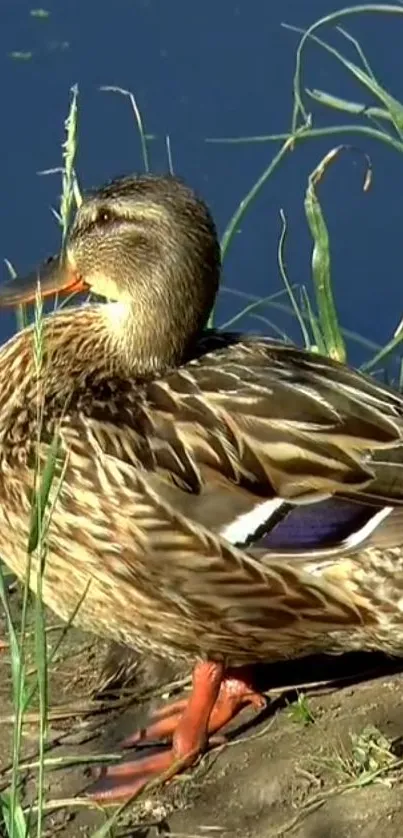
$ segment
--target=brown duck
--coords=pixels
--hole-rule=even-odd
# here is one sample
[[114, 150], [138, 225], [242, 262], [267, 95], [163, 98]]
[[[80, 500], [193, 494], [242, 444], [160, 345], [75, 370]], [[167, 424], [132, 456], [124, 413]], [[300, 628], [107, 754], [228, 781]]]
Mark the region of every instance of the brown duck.
[[[91, 793], [97, 800], [117, 800], [141, 789], [154, 775], [193, 764], [212, 736], [247, 703], [260, 707], [263, 699], [253, 690], [250, 665], [324, 651], [332, 653], [356, 649], [377, 649], [403, 655], [403, 399], [399, 394], [334, 361], [271, 340], [205, 330], [220, 279], [220, 254], [214, 225], [206, 205], [175, 177], [140, 176], [120, 179], [88, 195], [77, 212], [63, 259], [50, 260], [40, 271], [41, 295], [87, 289], [109, 300], [59, 311], [43, 319], [41, 357], [34, 351], [35, 331], [29, 326], [0, 349], [0, 555], [22, 579], [26, 574], [36, 456], [44, 464], [56, 433], [60, 444], [48, 505], [49, 519], [43, 583], [43, 600], [65, 620], [72, 618], [86, 629], [147, 652], [194, 662], [191, 697], [162, 710], [146, 729], [131, 737], [132, 745], [159, 737], [172, 739], [172, 748], [108, 768]], [[1, 286], [0, 305], [12, 305], [34, 299], [37, 281], [35, 274]], [[30, 585], [37, 590], [38, 558], [33, 554]]]

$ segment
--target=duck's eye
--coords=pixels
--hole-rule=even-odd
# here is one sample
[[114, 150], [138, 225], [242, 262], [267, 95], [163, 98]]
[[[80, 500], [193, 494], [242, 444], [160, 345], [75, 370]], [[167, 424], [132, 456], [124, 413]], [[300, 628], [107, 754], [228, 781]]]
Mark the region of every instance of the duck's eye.
[[111, 215], [109, 211], [107, 210], [103, 210], [99, 213], [97, 221], [102, 224], [107, 224], [111, 219]]

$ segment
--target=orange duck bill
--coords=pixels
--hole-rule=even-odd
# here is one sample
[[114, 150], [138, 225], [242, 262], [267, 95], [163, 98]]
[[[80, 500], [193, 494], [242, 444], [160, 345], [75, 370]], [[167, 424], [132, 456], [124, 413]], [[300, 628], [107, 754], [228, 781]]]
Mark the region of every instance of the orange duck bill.
[[[151, 782], [166, 781], [195, 763], [204, 751], [218, 742], [222, 743], [224, 738], [214, 736], [247, 705], [251, 705], [257, 710], [263, 709], [266, 704], [264, 696], [254, 691], [251, 685], [251, 672], [247, 667], [225, 671], [223, 664], [209, 661], [197, 663], [193, 671], [193, 687], [189, 698], [170, 703], [155, 714], [149, 727], [137, 732], [122, 743], [124, 748], [135, 746], [139, 748], [135, 759], [130, 762], [124, 762], [101, 769], [99, 779], [87, 792], [90, 798], [101, 803], [114, 803], [136, 795]], [[167, 739], [170, 744], [151, 751], [140, 746]]]
[[0, 285], [0, 306], [14, 306], [35, 301], [38, 293], [43, 298], [60, 293], [64, 295], [76, 292], [82, 292], [88, 290], [88, 286], [69, 261], [67, 257], [57, 256], [50, 258], [36, 270], [23, 277], [17, 277]]

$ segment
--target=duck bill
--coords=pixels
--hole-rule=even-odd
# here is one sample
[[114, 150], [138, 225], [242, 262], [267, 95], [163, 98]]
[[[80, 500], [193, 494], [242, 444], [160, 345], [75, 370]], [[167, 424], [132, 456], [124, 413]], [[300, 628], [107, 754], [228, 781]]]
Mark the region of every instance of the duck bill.
[[36, 270], [23, 277], [17, 277], [0, 285], [0, 307], [14, 306], [35, 301], [38, 294], [43, 298], [59, 293], [66, 294], [85, 291], [89, 288], [66, 257], [56, 256], [50, 258]]

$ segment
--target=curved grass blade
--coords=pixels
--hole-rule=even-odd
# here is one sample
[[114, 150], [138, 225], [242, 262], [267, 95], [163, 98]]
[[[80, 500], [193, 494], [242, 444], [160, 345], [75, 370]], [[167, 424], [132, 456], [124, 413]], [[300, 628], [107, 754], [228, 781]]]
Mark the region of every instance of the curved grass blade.
[[304, 342], [306, 348], [310, 348], [311, 342], [308, 331], [304, 322], [301, 311], [288, 278], [285, 263], [284, 252], [287, 229], [287, 224], [284, 211], [281, 208], [280, 212], [280, 216], [282, 223], [282, 227], [278, 247], [278, 262], [281, 276], [287, 293], [289, 298], [301, 331]]
[[255, 320], [264, 324], [266, 329], [270, 329], [278, 339], [280, 339], [282, 342], [291, 344], [293, 342], [286, 332], [282, 329], [273, 321], [266, 317], [262, 315], [252, 313], [251, 318]]
[[[221, 257], [223, 263], [224, 261], [240, 224], [250, 207], [270, 176], [280, 163], [283, 158], [293, 148], [293, 137], [288, 137], [270, 163], [255, 182], [249, 191], [239, 204], [236, 210], [230, 220], [224, 232], [221, 243]], [[215, 312], [214, 307], [207, 323], [208, 328], [213, 328]], [[297, 133], [300, 134], [305, 129], [302, 126]]]
[[[270, 305], [272, 301], [282, 296], [287, 292], [284, 288], [282, 290], [274, 293], [266, 297], [259, 298], [255, 298], [235, 315], [220, 325], [220, 330], [230, 330], [242, 318], [253, 313], [261, 307]], [[230, 289], [221, 289], [225, 291]]]
[[378, 119], [388, 121], [392, 121], [392, 117], [388, 111], [384, 109], [376, 107], [369, 107], [363, 103], [352, 102], [351, 100], [346, 100], [340, 97], [335, 96], [319, 89], [306, 89], [307, 94], [316, 102], [329, 108], [345, 112], [359, 116], [365, 116], [369, 118]]
[[[307, 115], [302, 99], [302, 55], [307, 42], [315, 37], [314, 33], [323, 26], [334, 23], [342, 18], [369, 12], [373, 13], [394, 14], [403, 15], [403, 7], [391, 4], [361, 4], [351, 7], [346, 7], [324, 16], [313, 23], [308, 29], [304, 31], [297, 48], [293, 83], [294, 101], [291, 128], [291, 134], [294, 134], [297, 129], [300, 117], [306, 123]], [[282, 24], [287, 28], [297, 29], [297, 27], [291, 27], [286, 24]]]
[[[341, 145], [331, 150], [310, 175], [305, 200], [305, 210], [308, 223], [314, 242], [312, 254], [312, 271], [321, 330], [328, 355], [342, 362], [346, 361], [346, 351], [344, 341], [338, 321], [332, 289], [329, 238], [326, 224], [316, 192], [316, 188], [323, 177], [329, 165], [335, 161], [342, 151], [346, 150], [359, 151], [348, 146]], [[363, 189], [367, 192], [371, 181], [371, 162], [366, 154], [367, 167]]]
[[[377, 82], [372, 73], [370, 74], [348, 59], [338, 50], [325, 42], [317, 36], [310, 34], [309, 38], [335, 57], [374, 97], [379, 99], [385, 106], [390, 115], [390, 118], [400, 139], [403, 139], [403, 108], [399, 101], [393, 97]], [[305, 31], [297, 27], [285, 25], [285, 28], [301, 33]], [[298, 95], [302, 97], [301, 90]]]
[[394, 353], [397, 348], [403, 341], [403, 331], [400, 331], [398, 334], [394, 335], [390, 341], [383, 347], [368, 361], [361, 366], [362, 371], [368, 372], [372, 371], [379, 363], [387, 358]]
[[129, 98], [135, 117], [139, 133], [144, 167], [146, 174], [150, 171], [148, 148], [148, 138], [145, 132], [141, 113], [135, 97], [133, 93], [125, 89], [118, 86], [108, 85], [100, 86], [100, 90], [104, 92], [111, 92], [120, 94]]
[[370, 77], [372, 77], [375, 82], [376, 77], [363, 50], [359, 41], [355, 38], [346, 30], [340, 26], [336, 26], [336, 30], [342, 34], [344, 38], [350, 42], [353, 46], [361, 61], [362, 66], [366, 71]]

